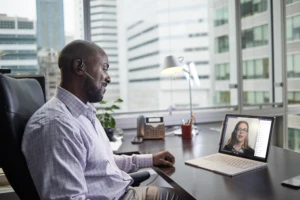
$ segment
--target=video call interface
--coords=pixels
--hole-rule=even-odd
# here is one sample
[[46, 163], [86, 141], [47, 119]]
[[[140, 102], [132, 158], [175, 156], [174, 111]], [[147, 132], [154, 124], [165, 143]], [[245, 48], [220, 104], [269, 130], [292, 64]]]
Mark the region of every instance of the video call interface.
[[267, 154], [269, 138], [271, 133], [272, 119], [266, 118], [257, 118], [241, 117], [227, 116], [226, 120], [224, 123], [224, 128], [222, 137], [221, 150], [223, 152], [229, 153], [235, 155], [239, 155], [247, 157], [254, 158], [265, 159]]

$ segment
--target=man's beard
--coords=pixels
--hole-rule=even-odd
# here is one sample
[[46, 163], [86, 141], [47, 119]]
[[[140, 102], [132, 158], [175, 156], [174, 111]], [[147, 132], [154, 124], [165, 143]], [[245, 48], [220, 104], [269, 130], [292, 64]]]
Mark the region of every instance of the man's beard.
[[86, 93], [88, 101], [91, 103], [96, 103], [102, 101], [103, 98], [102, 89], [103, 86], [101, 84], [100, 88], [97, 88], [97, 87], [92, 79], [88, 78], [86, 78], [84, 82], [84, 89]]

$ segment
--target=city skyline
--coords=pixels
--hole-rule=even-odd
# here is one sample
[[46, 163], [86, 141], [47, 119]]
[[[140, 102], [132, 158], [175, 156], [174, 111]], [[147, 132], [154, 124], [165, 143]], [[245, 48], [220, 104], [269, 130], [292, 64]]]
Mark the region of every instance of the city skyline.
[[[8, 16], [14, 17], [29, 18], [27, 19], [32, 20], [36, 21], [36, 0], [28, 0], [24, 1], [20, 0], [12, 0], [8, 1], [4, 0], [0, 0], [1, 7], [0, 8], [0, 14], [5, 14]], [[64, 6], [64, 13], [65, 35], [68, 36], [74, 36], [75, 27], [75, 23], [76, 22], [72, 23], [69, 22], [74, 20], [74, 0], [63, 0]], [[31, 8], [29, 9], [23, 9], [25, 8]], [[14, 6], [17, 5], [19, 6]]]
[[38, 49], [45, 48], [52, 48], [59, 52], [65, 46], [65, 42], [64, 9], [64, 3], [60, 0], [38, 0], [36, 5], [37, 9], [37, 20], [36, 25], [37, 35], [37, 43]]

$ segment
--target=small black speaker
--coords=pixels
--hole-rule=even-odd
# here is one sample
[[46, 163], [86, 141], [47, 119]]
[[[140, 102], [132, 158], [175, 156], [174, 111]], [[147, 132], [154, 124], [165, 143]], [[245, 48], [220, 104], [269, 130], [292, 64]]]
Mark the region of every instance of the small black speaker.
[[144, 131], [144, 127], [145, 119], [143, 115], [139, 115], [141, 116], [138, 116], [137, 121], [137, 135], [133, 138], [131, 142], [133, 143], [131, 144], [138, 144], [143, 142]]
[[143, 137], [144, 135], [144, 129], [145, 119], [143, 115], [139, 115], [141, 116], [138, 116], [137, 121], [137, 137]]

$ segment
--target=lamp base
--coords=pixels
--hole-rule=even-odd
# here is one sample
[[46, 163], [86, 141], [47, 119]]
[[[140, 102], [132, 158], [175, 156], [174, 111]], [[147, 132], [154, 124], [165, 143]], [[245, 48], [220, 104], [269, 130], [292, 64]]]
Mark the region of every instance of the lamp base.
[[140, 137], [136, 136], [132, 139], [131, 143], [134, 144], [139, 144], [143, 142], [143, 137]]

